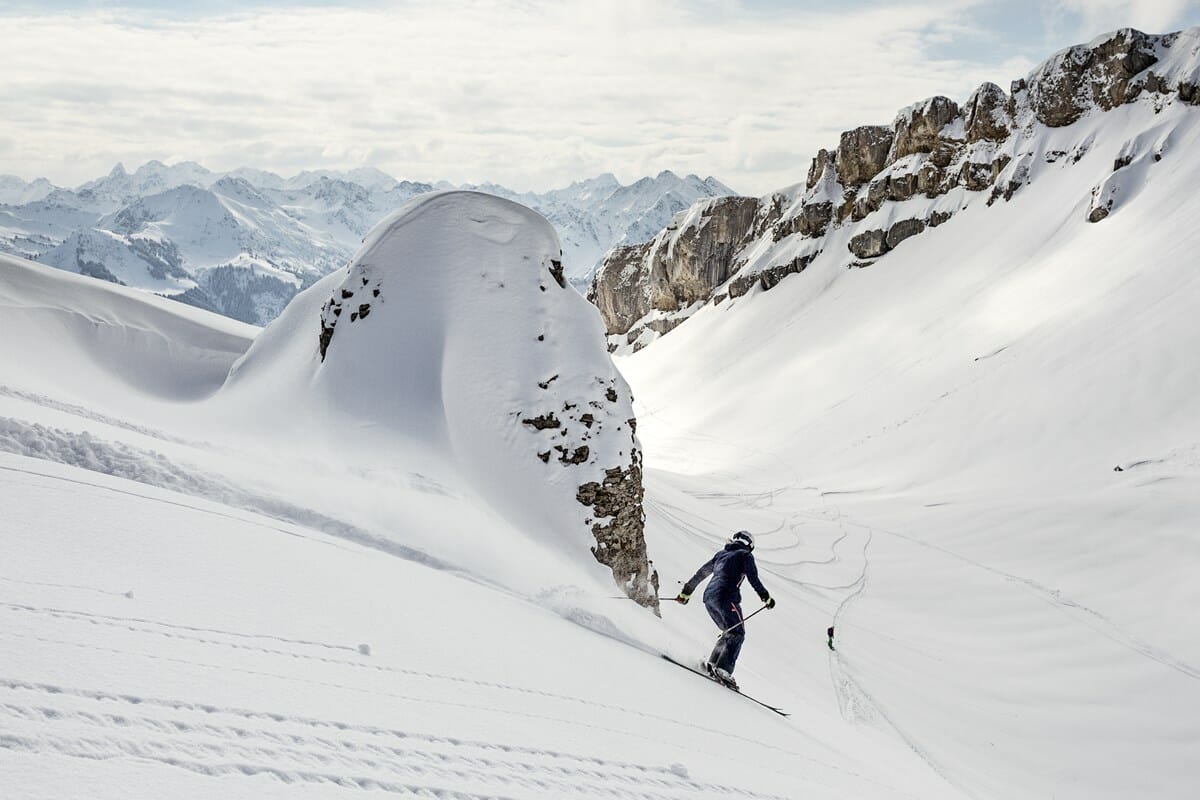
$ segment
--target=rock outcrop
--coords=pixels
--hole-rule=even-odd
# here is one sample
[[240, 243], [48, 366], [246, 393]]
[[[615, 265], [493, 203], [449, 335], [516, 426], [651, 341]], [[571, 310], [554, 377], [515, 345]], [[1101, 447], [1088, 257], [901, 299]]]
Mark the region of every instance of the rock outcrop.
[[859, 259], [866, 259], [875, 258], [884, 254], [889, 248], [887, 242], [887, 231], [880, 229], [875, 229], [858, 234], [851, 239], [848, 245], [849, 250]]
[[1157, 62], [1155, 44], [1166, 44], [1165, 37], [1153, 37], [1127, 27], [1101, 41], [1072, 47], [1057, 54], [1036, 70], [1028, 80], [1030, 105], [1039, 121], [1050, 127], [1059, 127], [1072, 124], [1092, 107], [1107, 111], [1131, 101], [1141, 92], [1144, 84], [1134, 84], [1133, 78]]
[[1012, 120], [1008, 108], [1008, 97], [998, 85], [989, 82], [982, 85], [973, 93], [964, 108], [964, 124], [967, 143], [972, 144], [981, 141], [1001, 142], [1010, 135]]
[[[724, 205], [701, 203], [678, 217], [653, 243], [610, 252], [588, 294], [601, 310], [613, 346], [638, 348], [681, 323], [706, 301], [719, 303], [745, 295], [755, 289], [770, 290], [787, 276], [801, 272], [823, 253], [843, 251], [847, 267], [871, 264], [907, 239], [944, 224], [978, 194], [987, 205], [1013, 200], [1045, 164], [1075, 165], [1087, 156], [1093, 139], [1086, 135], [1066, 148], [1041, 150], [1037, 141], [1052, 129], [1073, 125], [1087, 113], [1102, 113], [1143, 98], [1159, 113], [1165, 104], [1200, 105], [1200, 27], [1156, 37], [1129, 28], [1057, 53], [1024, 78], [1012, 82], [1010, 94], [994, 83], [981, 84], [961, 107], [948, 97], [936, 96], [902, 109], [891, 126], [864, 125], [842, 133], [835, 150], [822, 149], [811, 159], [803, 184], [759, 198], [729, 198]], [[1118, 180], [1107, 180], [1093, 192], [1086, 219], [1095, 223], [1116, 212], [1126, 192]], [[1119, 155], [1114, 171], [1127, 166], [1150, 144], [1142, 143]], [[825, 242], [842, 228], [839, 246], [831, 251]], [[1162, 158], [1162, 142], [1154, 145], [1154, 163]]]
[[[641, 452], [630, 390], [606, 351], [604, 330], [597, 314], [564, 279], [558, 235], [544, 218], [520, 204], [482, 193], [455, 191], [422, 195], [374, 228], [351, 263], [304, 292], [256, 340], [222, 389], [228, 399], [245, 391], [240, 407], [266, 406], [260, 415], [272, 425], [294, 413], [301, 428], [320, 418], [331, 445], [390, 463], [391, 454], [416, 450], [447, 462], [443, 469], [541, 552], [554, 551], [590, 574], [609, 572], [627, 596], [652, 609], [658, 608], [657, 578], [649, 561], [643, 529]], [[304, 406], [319, 403], [319, 414]]]
[[733, 258], [754, 225], [760, 202], [755, 198], [727, 197], [698, 203], [649, 243], [613, 249], [599, 270], [589, 292], [589, 299], [599, 307], [609, 333], [625, 332], [635, 322], [653, 311], [672, 312], [709, 298], [715, 288], [725, 282], [735, 271]]
[[845, 187], [856, 187], [868, 181], [880, 172], [888, 163], [888, 159], [895, 136], [893, 128], [888, 126], [862, 126], [849, 131], [842, 133], [835, 157], [838, 181]]
[[910, 107], [899, 114], [894, 123], [894, 135], [892, 149], [888, 159], [889, 163], [913, 154], [932, 152], [939, 142], [939, 136], [943, 129], [954, 121], [959, 115], [959, 106], [947, 97], [937, 96]]
[[900, 243], [906, 239], [919, 234], [925, 230], [926, 225], [922, 220], [916, 219], [908, 219], [896, 223], [889, 228], [887, 235], [887, 241], [888, 249], [895, 249]]

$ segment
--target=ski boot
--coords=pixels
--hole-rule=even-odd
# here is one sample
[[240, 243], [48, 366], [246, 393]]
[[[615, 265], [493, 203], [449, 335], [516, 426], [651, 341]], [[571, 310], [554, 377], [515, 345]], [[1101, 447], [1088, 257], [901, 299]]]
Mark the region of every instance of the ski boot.
[[715, 666], [709, 662], [705, 662], [704, 666], [706, 672], [711, 679], [734, 691], [740, 691], [737, 684], [731, 673], [721, 668]]

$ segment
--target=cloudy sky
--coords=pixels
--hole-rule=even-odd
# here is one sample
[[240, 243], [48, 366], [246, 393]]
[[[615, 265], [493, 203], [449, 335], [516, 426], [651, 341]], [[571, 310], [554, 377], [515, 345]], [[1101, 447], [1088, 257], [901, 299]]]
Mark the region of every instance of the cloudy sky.
[[1125, 25], [1156, 33], [1200, 24], [1200, 0], [519, 0], [366, 0], [358, 2], [200, 0], [182, 5], [169, 0], [0, 2], [0, 172], [72, 186], [106, 172], [119, 160], [131, 169], [147, 160], [194, 160], [215, 171], [249, 165], [290, 175], [304, 169], [376, 166], [402, 179], [501, 183], [517, 190], [544, 190], [607, 171], [626, 182], [667, 169], [716, 176], [743, 193], [759, 194], [801, 180], [816, 149], [835, 144], [839, 131], [862, 124], [890, 122], [898, 108], [936, 93], [962, 100], [983, 80], [1007, 86], [1055, 50]]

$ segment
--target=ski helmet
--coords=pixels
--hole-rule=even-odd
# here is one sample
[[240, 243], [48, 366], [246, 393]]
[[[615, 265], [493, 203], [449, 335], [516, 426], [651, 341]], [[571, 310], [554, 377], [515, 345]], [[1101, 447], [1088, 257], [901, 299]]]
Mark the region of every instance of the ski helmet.
[[742, 530], [733, 535], [730, 540], [733, 543], [741, 543], [746, 545], [749, 549], [754, 550], [754, 540], [752, 536], [748, 531]]

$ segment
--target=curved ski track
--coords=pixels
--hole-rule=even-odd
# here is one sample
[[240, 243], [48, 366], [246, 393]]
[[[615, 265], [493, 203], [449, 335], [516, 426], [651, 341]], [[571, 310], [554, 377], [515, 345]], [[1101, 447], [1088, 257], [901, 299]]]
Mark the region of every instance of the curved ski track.
[[[216, 706], [179, 700], [142, 697], [0, 678], [0, 748], [88, 759], [139, 758], [209, 776], [268, 776], [286, 783], [319, 783], [345, 788], [457, 800], [510, 797], [625, 797], [668, 798], [733, 795], [770, 800], [776, 796], [743, 792], [733, 787], [692, 781], [678, 768], [607, 760], [551, 750], [427, 735], [416, 732], [266, 711]], [[465, 784], [475, 787], [468, 791], [446, 787]]]

